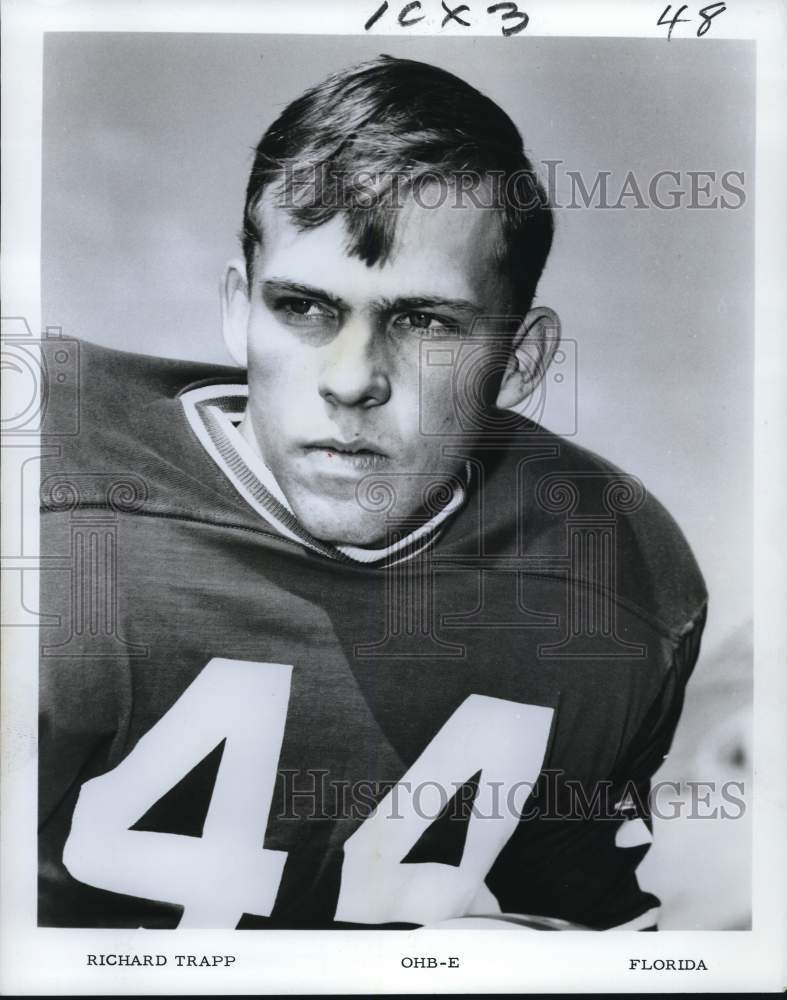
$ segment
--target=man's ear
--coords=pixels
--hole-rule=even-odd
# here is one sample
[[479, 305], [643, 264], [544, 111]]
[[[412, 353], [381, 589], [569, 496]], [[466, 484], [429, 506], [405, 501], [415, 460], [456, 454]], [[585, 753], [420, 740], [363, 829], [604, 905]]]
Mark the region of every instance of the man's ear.
[[250, 300], [245, 265], [241, 259], [233, 259], [226, 264], [220, 283], [220, 293], [222, 312], [222, 323], [224, 342], [230, 354], [237, 364], [243, 368], [247, 368], [247, 335]]
[[556, 313], [547, 307], [540, 306], [532, 309], [526, 314], [514, 337], [510, 359], [502, 379], [496, 403], [499, 409], [512, 409], [524, 402], [536, 389], [545, 375], [560, 342], [560, 322]]

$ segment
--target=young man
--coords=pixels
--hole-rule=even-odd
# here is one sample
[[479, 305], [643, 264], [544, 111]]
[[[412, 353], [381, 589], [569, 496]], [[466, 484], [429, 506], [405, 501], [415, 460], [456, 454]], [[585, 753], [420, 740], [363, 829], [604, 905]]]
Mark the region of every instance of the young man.
[[[707, 602], [702, 579], [677, 525], [634, 478], [511, 411], [535, 392], [558, 346], [558, 318], [533, 300], [552, 237], [552, 217], [514, 125], [500, 108], [456, 77], [425, 64], [383, 57], [329, 78], [287, 107], [258, 145], [244, 213], [244, 259], [229, 263], [222, 282], [225, 341], [243, 372], [123, 354], [83, 345], [79, 436], [44, 473], [42, 551], [54, 568], [42, 574], [41, 734], [40, 924], [139, 927], [404, 927], [476, 919], [533, 927], [647, 928], [655, 925], [658, 900], [638, 885], [636, 870], [649, 844], [648, 783], [669, 747], [698, 650]], [[56, 430], [59, 402], [54, 385], [47, 416]]]

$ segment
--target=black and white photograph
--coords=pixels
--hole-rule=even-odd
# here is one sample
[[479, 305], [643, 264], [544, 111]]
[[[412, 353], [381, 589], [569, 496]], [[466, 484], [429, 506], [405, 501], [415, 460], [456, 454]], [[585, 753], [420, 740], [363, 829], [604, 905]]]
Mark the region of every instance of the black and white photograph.
[[[759, 179], [783, 152], [783, 130], [762, 147], [771, 94], [762, 81], [774, 49], [728, 5], [634, 4], [614, 31], [614, 3], [597, 30], [552, 29], [535, 4], [418, 3], [270, 6], [264, 28], [241, 2], [211, 17], [174, 5], [53, 6], [56, 30], [41, 29], [34, 4], [6, 3], [18, 47], [3, 73], [28, 85], [39, 109], [35, 174], [25, 179], [26, 129], [13, 109], [2, 169], [9, 184], [2, 340], [4, 485], [3, 596], [5, 940], [6, 992], [175, 993], [570, 991], [598, 984], [625, 991], [778, 989], [784, 955], [783, 634], [775, 525], [784, 494], [769, 412], [785, 353], [769, 334], [783, 313]], [[20, 68], [33, 32], [38, 72]], [[785, 193], [777, 192], [768, 224], [777, 229]]]

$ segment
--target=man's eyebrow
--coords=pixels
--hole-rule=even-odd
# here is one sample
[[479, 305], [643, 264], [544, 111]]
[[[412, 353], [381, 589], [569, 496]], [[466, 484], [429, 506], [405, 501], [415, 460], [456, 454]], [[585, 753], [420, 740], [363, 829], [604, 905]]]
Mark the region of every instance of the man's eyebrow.
[[[412, 311], [426, 309], [440, 309], [463, 313], [470, 313], [474, 315], [483, 311], [481, 306], [467, 299], [456, 299], [437, 296], [420, 295], [398, 297], [394, 300], [383, 298], [377, 304], [377, 308], [388, 313]], [[268, 296], [285, 295], [293, 295], [325, 302], [342, 311], [349, 311], [351, 307], [345, 300], [323, 289], [307, 285], [284, 278], [273, 277], [262, 282], [263, 293]]]
[[313, 299], [327, 303], [338, 310], [349, 311], [350, 307], [343, 299], [324, 290], [282, 278], [272, 278], [262, 282], [262, 290], [264, 295], [293, 295]]
[[386, 300], [384, 306], [388, 312], [401, 312], [411, 310], [434, 309], [445, 309], [456, 312], [479, 313], [483, 311], [481, 306], [469, 300], [430, 296], [408, 296], [398, 298], [392, 301]]

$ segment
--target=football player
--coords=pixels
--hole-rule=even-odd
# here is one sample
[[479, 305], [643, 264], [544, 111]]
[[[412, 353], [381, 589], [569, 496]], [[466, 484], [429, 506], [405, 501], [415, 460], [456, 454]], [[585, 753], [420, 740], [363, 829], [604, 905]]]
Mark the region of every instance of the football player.
[[[659, 901], [636, 878], [650, 839], [648, 785], [670, 745], [700, 642], [707, 600], [703, 580], [679, 528], [637, 479], [514, 411], [537, 399], [560, 342], [557, 316], [534, 298], [552, 240], [552, 215], [516, 127], [502, 109], [462, 80], [434, 66], [384, 56], [328, 78], [289, 105], [261, 138], [249, 180], [243, 219], [243, 258], [229, 263], [222, 279], [224, 335], [238, 368], [164, 360], [81, 345], [79, 435], [53, 439], [42, 483], [42, 585], [39, 922], [57, 926], [264, 928], [471, 926], [654, 928]], [[53, 382], [47, 410], [48, 432], [56, 436], [65, 396]]]

